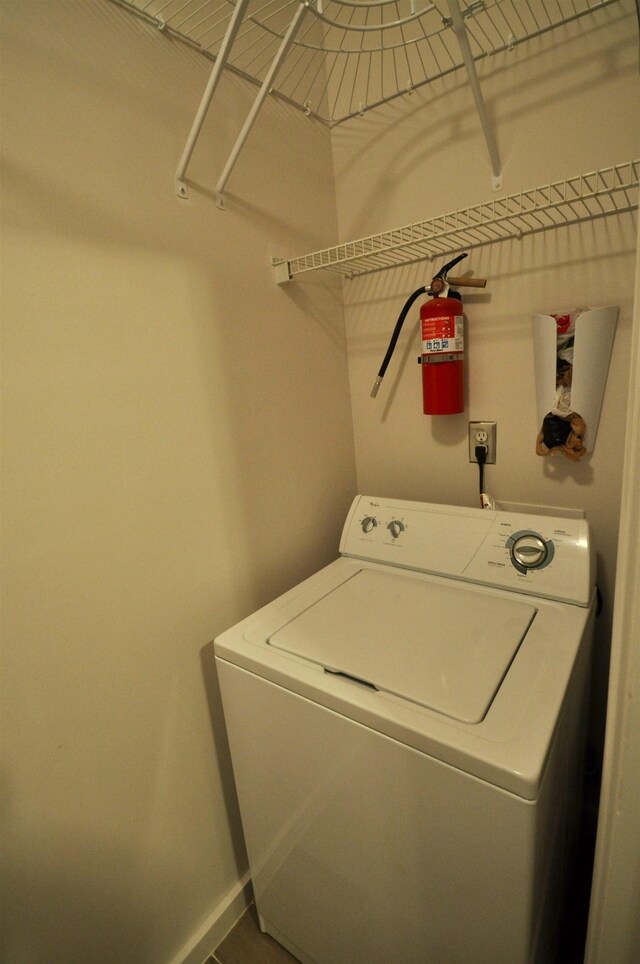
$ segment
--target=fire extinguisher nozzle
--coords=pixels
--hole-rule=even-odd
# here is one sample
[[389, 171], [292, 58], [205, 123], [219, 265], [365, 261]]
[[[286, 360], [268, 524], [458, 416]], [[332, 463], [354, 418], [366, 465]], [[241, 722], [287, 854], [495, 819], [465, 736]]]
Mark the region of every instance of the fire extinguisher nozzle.
[[382, 380], [382, 376], [378, 376], [375, 381], [372, 389], [369, 397], [375, 398], [377, 394]]

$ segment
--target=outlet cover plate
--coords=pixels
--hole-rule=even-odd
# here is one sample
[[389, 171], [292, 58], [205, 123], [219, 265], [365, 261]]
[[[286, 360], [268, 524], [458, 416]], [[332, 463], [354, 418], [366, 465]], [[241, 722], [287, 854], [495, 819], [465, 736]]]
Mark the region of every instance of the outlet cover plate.
[[[485, 422], [475, 421], [469, 423], [469, 462], [477, 462], [475, 448], [477, 444], [486, 444], [487, 448], [487, 453], [486, 464], [495, 464], [496, 460], [496, 446], [497, 422]], [[480, 433], [480, 439], [485, 438], [482, 433], [486, 433], [486, 442], [478, 440], [478, 433]]]

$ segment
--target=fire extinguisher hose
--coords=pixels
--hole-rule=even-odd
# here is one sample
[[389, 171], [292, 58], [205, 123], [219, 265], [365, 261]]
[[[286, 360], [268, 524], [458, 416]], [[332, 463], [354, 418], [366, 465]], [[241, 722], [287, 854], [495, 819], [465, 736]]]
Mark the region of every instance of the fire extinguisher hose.
[[409, 310], [417, 298], [429, 291], [429, 286], [422, 286], [410, 295], [401, 311], [393, 331], [387, 350], [370, 394], [370, 397], [375, 398], [392, 356], [403, 325]]

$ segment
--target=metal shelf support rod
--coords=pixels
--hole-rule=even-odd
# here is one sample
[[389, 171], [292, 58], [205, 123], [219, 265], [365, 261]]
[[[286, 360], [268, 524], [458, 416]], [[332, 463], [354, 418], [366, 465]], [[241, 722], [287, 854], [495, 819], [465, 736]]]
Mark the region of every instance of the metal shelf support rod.
[[487, 113], [467, 35], [459, 5], [457, 0], [448, 0], [452, 26], [456, 35], [475, 102], [489, 155], [493, 174], [493, 190], [500, 190], [502, 186], [502, 166], [497, 145], [492, 126]]
[[176, 191], [179, 197], [188, 198], [188, 193], [184, 178], [192, 154], [221, 75], [226, 63], [248, 4], [248, 0], [238, 0], [235, 6], [208, 82], [189, 134], [187, 142], [178, 164], [175, 175]]
[[216, 205], [223, 210], [225, 205], [223, 192], [227, 181], [255, 121], [260, 109], [270, 90], [279, 69], [285, 58], [301, 24], [303, 16], [309, 5], [308, 0], [303, 0], [296, 11], [283, 38], [280, 46], [273, 60], [266, 76], [228, 159], [227, 163], [215, 187]]

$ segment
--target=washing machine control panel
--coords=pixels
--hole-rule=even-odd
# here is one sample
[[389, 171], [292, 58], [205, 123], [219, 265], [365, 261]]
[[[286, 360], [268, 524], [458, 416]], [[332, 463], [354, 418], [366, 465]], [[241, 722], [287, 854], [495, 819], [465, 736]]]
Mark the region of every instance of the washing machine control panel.
[[357, 520], [364, 535], [370, 535], [379, 527], [385, 531], [381, 533], [379, 538], [383, 541], [391, 544], [400, 537], [405, 530], [406, 524], [404, 518], [387, 517], [383, 515], [380, 516], [365, 514]]
[[561, 600], [587, 606], [592, 598], [594, 579], [594, 556], [589, 527], [584, 518], [490, 510], [381, 499], [359, 496], [354, 502], [344, 527], [339, 551], [344, 555]]

